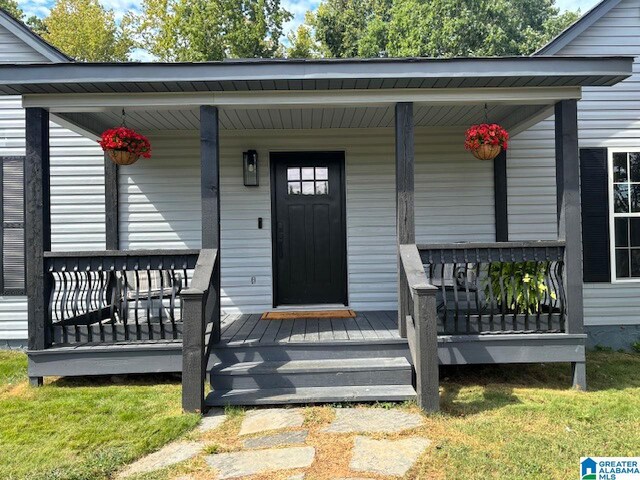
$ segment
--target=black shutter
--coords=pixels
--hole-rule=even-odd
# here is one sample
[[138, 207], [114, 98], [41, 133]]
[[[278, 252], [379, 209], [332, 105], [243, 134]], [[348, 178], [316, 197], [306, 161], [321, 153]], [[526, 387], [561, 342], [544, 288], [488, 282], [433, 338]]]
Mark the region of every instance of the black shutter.
[[611, 282], [609, 214], [608, 193], [608, 153], [606, 148], [582, 148], [580, 153], [581, 197], [582, 221], [583, 261], [583, 282]]
[[25, 295], [25, 248], [24, 193], [24, 157], [0, 157], [1, 167], [0, 171], [2, 191], [0, 197], [0, 238], [2, 255], [0, 257], [0, 289], [2, 295]]

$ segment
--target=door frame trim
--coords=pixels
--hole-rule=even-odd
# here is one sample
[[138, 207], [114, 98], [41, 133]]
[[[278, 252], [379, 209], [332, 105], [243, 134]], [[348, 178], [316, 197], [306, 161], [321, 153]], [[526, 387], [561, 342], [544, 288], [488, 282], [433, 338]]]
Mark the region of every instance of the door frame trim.
[[341, 183], [342, 195], [340, 208], [343, 218], [344, 235], [343, 236], [344, 266], [344, 306], [349, 307], [349, 288], [347, 239], [348, 235], [346, 209], [346, 188], [347, 184], [346, 169], [346, 150], [277, 150], [269, 152], [270, 188], [271, 212], [271, 233], [272, 275], [272, 308], [283, 308], [277, 303], [278, 295], [278, 286], [277, 277], [278, 273], [276, 240], [275, 236], [277, 231], [276, 218], [276, 164], [279, 160], [273, 157], [283, 154], [332, 154], [340, 156], [339, 161], [342, 182]]

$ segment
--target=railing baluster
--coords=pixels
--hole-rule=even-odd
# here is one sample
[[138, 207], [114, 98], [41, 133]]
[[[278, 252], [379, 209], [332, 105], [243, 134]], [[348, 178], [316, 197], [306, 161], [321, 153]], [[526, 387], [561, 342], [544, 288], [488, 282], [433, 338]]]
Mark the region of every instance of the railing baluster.
[[[437, 308], [443, 331], [448, 334], [463, 334], [497, 332], [551, 332], [564, 331], [566, 313], [564, 305], [566, 297], [564, 290], [562, 265], [564, 250], [562, 242], [544, 242], [513, 242], [489, 244], [450, 244], [418, 246], [423, 261], [427, 264], [431, 280], [439, 289], [442, 299]], [[452, 314], [453, 320], [452, 324], [447, 323]], [[561, 325], [555, 325], [558, 318]]]

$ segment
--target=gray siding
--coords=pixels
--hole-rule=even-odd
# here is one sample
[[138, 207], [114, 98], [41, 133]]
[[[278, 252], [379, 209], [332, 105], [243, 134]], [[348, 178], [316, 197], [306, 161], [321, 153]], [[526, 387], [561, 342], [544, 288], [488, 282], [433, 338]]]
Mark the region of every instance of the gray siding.
[[22, 63], [45, 62], [50, 61], [44, 56], [37, 52], [4, 27], [0, 25], [0, 63]]
[[[341, 150], [346, 151], [348, 264], [350, 306], [362, 310], [396, 309], [395, 185], [394, 176], [394, 140], [392, 129], [327, 129], [319, 130], [221, 132], [222, 255], [223, 308], [228, 312], [259, 312], [272, 306], [271, 239], [270, 227], [271, 215], [268, 160], [270, 151]], [[150, 138], [155, 149], [153, 158], [122, 169], [120, 179], [121, 237], [122, 248], [198, 248], [200, 244], [199, 138], [194, 134], [165, 135]], [[481, 241], [494, 239], [492, 176], [492, 162], [478, 162], [463, 150], [460, 130], [416, 129], [417, 176], [416, 181], [417, 235], [420, 242], [473, 240]], [[258, 150], [260, 166], [260, 188], [247, 188], [242, 185], [241, 152], [252, 148]], [[258, 217], [264, 218], [264, 230], [257, 229]]]
[[[553, 121], [552, 117], [514, 138], [509, 158], [509, 207], [511, 239], [542, 239], [555, 237], [555, 187]], [[640, 148], [640, 58], [635, 59], [632, 77], [613, 87], [583, 88], [583, 97], [578, 106], [580, 147], [619, 147]], [[560, 51], [558, 55], [601, 56], [606, 55], [640, 55], [640, 0], [624, 0]], [[584, 285], [585, 324], [589, 326], [640, 324], [640, 282], [634, 283], [592, 283]]]
[[[51, 123], [51, 154], [52, 250], [99, 250], [105, 248], [104, 229], [104, 172], [102, 151], [95, 142]], [[19, 97], [0, 97], [0, 155], [25, 155], [25, 139], [24, 110]], [[26, 339], [27, 335], [26, 310], [26, 297], [0, 297], [0, 346], [6, 341]]]

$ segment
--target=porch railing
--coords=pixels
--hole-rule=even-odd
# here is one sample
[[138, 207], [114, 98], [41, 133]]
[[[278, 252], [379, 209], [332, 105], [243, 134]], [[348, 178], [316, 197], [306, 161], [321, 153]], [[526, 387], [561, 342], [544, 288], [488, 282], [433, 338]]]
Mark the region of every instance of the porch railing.
[[476, 243], [417, 245], [429, 283], [439, 289], [436, 297], [439, 334], [531, 333], [559, 333], [565, 331], [566, 303], [564, 285], [564, 243], [557, 241], [536, 241], [530, 242]]
[[217, 249], [203, 249], [198, 258], [190, 287], [181, 293], [184, 304], [184, 327], [182, 357], [182, 403], [184, 411], [202, 412], [204, 408], [204, 385], [209, 354], [212, 346], [220, 340], [221, 326], [220, 303], [220, 263]]
[[47, 346], [84, 343], [104, 343], [137, 342], [164, 340], [179, 340], [183, 333], [184, 305], [181, 298], [182, 292], [190, 286], [192, 271], [196, 264], [199, 250], [137, 250], [129, 251], [45, 252], [45, 297], [48, 307], [45, 316], [46, 342]]
[[426, 411], [439, 411], [439, 370], [437, 335], [436, 294], [437, 288], [429, 284], [417, 246], [412, 244], [399, 245], [400, 263], [400, 274], [401, 294], [406, 293], [408, 297], [406, 302], [401, 302], [401, 308], [399, 313], [406, 329], [406, 334], [415, 372], [414, 386], [417, 394], [418, 405]]

